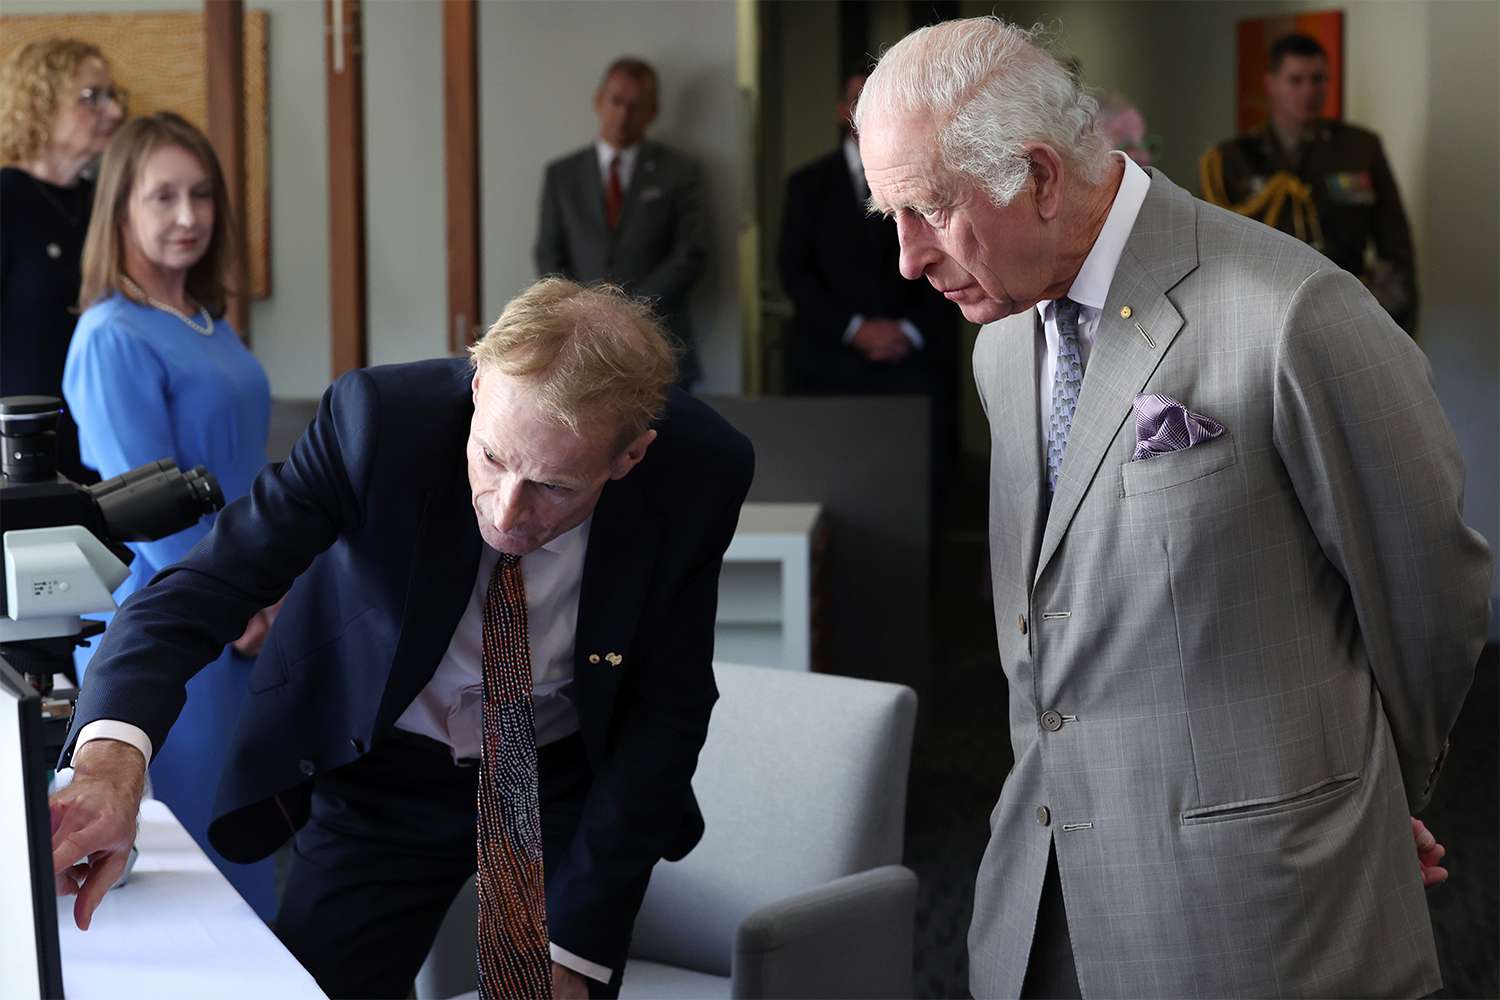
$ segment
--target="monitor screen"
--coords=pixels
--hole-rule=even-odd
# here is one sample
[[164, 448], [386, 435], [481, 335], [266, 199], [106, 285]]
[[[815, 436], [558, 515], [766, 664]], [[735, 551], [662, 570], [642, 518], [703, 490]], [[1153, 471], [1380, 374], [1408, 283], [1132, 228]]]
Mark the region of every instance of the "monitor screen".
[[[46, 783], [52, 762], [45, 757], [39, 695], [0, 657], [0, 846], [0, 884], [6, 887], [7, 906], [0, 906], [0, 993], [7, 997], [61, 997], [63, 993], [55, 891], [51, 859], [50, 825]], [[22, 888], [30, 895], [31, 907], [11, 905], [12, 900], [25, 898]]]

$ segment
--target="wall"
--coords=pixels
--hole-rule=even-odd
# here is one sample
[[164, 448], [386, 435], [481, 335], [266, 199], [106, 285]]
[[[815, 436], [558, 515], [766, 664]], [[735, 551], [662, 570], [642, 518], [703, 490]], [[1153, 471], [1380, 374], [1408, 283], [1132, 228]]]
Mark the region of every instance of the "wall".
[[365, 81], [367, 326], [369, 363], [386, 364], [429, 358], [447, 353], [445, 213], [441, 6], [437, 3], [375, 2], [364, 4], [364, 65]]
[[546, 163], [590, 143], [598, 130], [592, 102], [600, 73], [615, 56], [634, 53], [654, 63], [662, 79], [661, 112], [649, 136], [694, 156], [703, 164], [712, 223], [711, 262], [692, 299], [693, 319], [705, 373], [701, 390], [738, 392], [742, 366], [739, 332], [736, 228], [741, 192], [751, 189], [746, 176], [751, 170], [747, 126], [736, 88], [736, 10], [733, 3], [674, 0], [622, 0], [607, 2], [485, 4], [480, 11], [481, 160], [484, 230], [483, 295], [485, 315], [494, 316], [506, 300], [535, 277], [532, 253], [541, 181]]
[[[1432, 362], [1442, 403], [1456, 430], [1467, 465], [1468, 483], [1465, 511], [1468, 522], [1486, 535], [1493, 551], [1500, 547], [1500, 330], [1497, 272], [1500, 263], [1500, 202], [1496, 172], [1500, 157], [1500, 108], [1494, 52], [1500, 33], [1500, 4], [1439, 3], [1428, 8], [1428, 108], [1414, 119], [1424, 133], [1424, 148], [1431, 152], [1421, 200], [1429, 235], [1422, 262], [1422, 343]], [[1492, 585], [1491, 639], [1500, 639], [1500, 569], [1498, 565]]]

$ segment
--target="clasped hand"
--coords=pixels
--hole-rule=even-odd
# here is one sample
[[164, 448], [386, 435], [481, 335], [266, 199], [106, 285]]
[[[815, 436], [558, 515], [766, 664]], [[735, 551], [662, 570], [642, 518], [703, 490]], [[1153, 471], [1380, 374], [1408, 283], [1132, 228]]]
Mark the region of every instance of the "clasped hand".
[[890, 363], [902, 361], [912, 352], [912, 344], [897, 320], [873, 318], [864, 320], [849, 342], [851, 346], [865, 356], [866, 360], [875, 363]]

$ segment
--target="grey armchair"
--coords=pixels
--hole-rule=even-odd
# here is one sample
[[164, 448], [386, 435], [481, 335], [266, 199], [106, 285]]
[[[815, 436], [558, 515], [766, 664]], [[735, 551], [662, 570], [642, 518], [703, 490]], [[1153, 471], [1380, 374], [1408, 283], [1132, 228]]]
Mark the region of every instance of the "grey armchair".
[[[621, 998], [796, 997], [907, 997], [911, 995], [916, 876], [901, 865], [906, 791], [917, 698], [908, 687], [856, 679], [729, 664], [714, 665], [720, 695], [693, 783], [708, 827], [702, 841], [683, 861], [657, 865], [637, 920]], [[419, 1000], [449, 997], [474, 989], [473, 954], [474, 905], [472, 887], [455, 902], [416, 985]]]

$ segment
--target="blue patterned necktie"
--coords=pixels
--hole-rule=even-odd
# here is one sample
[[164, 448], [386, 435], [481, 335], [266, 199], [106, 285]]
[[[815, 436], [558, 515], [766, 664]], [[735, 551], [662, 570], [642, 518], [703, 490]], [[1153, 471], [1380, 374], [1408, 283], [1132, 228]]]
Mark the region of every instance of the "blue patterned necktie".
[[1080, 305], [1066, 297], [1054, 302], [1054, 313], [1058, 336], [1058, 349], [1053, 377], [1051, 417], [1048, 430], [1047, 471], [1049, 493], [1055, 492], [1079, 397], [1083, 376], [1083, 365], [1080, 352], [1078, 324], [1080, 311]]

